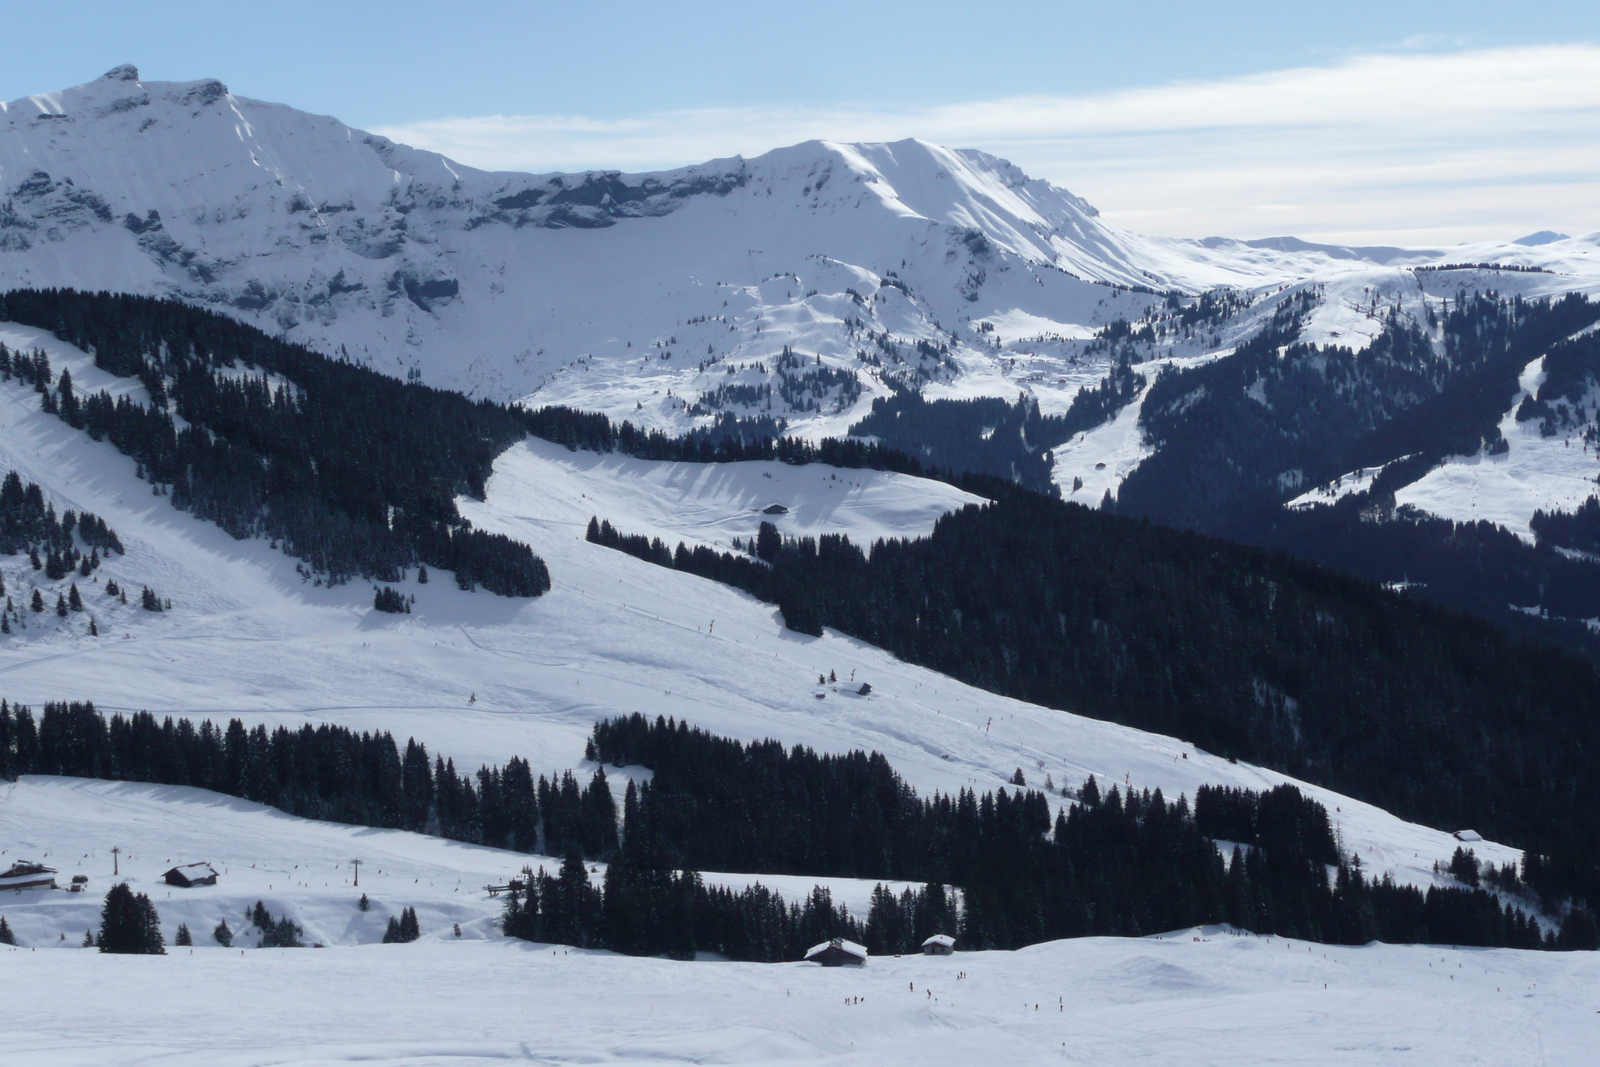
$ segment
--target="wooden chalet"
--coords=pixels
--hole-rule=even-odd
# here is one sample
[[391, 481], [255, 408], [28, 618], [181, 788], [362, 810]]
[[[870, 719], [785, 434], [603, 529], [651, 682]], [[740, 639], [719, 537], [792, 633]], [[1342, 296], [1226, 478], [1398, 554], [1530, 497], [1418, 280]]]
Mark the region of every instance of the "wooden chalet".
[[19, 861], [0, 874], [0, 890], [20, 890], [36, 888], [56, 889], [55, 869], [39, 864], [26, 861]]
[[935, 956], [947, 956], [953, 954], [955, 949], [956, 939], [950, 935], [940, 934], [934, 934], [925, 940], [921, 947], [924, 955]]
[[218, 874], [208, 863], [201, 862], [175, 867], [164, 873], [163, 878], [168, 885], [184, 888], [217, 884]]
[[850, 966], [860, 966], [866, 963], [869, 954], [865, 947], [841, 938], [835, 938], [811, 948], [805, 955], [805, 960], [827, 967]]

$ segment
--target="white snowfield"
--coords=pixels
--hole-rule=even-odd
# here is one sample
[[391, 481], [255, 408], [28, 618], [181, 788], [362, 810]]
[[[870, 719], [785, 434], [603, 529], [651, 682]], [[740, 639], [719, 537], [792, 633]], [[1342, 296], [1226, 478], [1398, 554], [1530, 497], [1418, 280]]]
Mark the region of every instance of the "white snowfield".
[[[1513, 397], [1499, 423], [1499, 431], [1509, 447], [1501, 455], [1492, 455], [1485, 449], [1472, 456], [1454, 457], [1395, 493], [1395, 502], [1459, 522], [1487, 521], [1500, 525], [1530, 543], [1535, 539], [1530, 524], [1535, 510], [1573, 510], [1600, 491], [1600, 458], [1577, 431], [1544, 438], [1538, 419], [1518, 423], [1515, 412], [1525, 398], [1537, 393], [1545, 378], [1542, 355], [1524, 369]], [[1595, 398], [1588, 397], [1585, 407], [1593, 411]]]
[[549, 1064], [1034, 1064], [1364, 1065], [1585, 1065], [1600, 1042], [1600, 956], [1411, 946], [1335, 947], [1205, 928], [1144, 939], [1090, 938], [1046, 943], [1016, 952], [871, 958], [864, 967], [828, 969], [807, 963], [765, 965], [637, 959], [508, 941], [452, 940], [334, 950], [180, 950], [166, 957], [103, 956], [92, 951], [0, 950], [0, 985], [8, 1011], [0, 1064], [17, 1067], [74, 1067], [195, 1061], [227, 1067], [269, 1064], [465, 1065], [528, 1061]]

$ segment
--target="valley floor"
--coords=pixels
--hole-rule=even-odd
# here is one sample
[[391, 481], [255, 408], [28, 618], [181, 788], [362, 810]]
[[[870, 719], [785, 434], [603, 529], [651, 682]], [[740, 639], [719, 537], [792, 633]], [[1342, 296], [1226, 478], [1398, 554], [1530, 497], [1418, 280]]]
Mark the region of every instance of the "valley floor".
[[1020, 951], [873, 959], [862, 969], [638, 959], [499, 940], [308, 950], [179, 950], [166, 957], [111, 957], [85, 951], [0, 951], [0, 1064], [37, 1067], [201, 1061], [218, 1067], [266, 1064], [470, 1064], [508, 1061], [601, 1064], [691, 1063], [1010, 1064], [1576, 1064], [1590, 1062], [1600, 1042], [1600, 955], [1409, 947], [1331, 947], [1206, 929], [1146, 939], [1093, 938], [1044, 944]]

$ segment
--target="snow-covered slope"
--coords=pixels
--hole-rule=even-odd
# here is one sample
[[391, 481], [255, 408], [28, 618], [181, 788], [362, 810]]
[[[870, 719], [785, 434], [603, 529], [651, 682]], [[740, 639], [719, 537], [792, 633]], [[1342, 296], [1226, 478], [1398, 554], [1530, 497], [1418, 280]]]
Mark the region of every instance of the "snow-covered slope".
[[0, 1064], [45, 1067], [197, 1061], [220, 1064], [474, 1065], [526, 1061], [548, 1064], [873, 1064], [958, 1065], [991, 1060], [1015, 1065], [1188, 1063], [1207, 1064], [1583, 1064], [1600, 1039], [1594, 992], [1600, 981], [1600, 958], [1593, 953], [1543, 953], [1418, 946], [1330, 946], [1202, 928], [1142, 939], [1089, 938], [1048, 943], [1015, 952], [873, 958], [862, 968], [824, 969], [811, 964], [688, 963], [466, 938], [312, 951], [236, 951], [199, 947], [163, 957], [100, 955], [91, 951], [0, 950], [0, 984], [9, 1012]]
[[[69, 286], [170, 295], [230, 313], [317, 348], [478, 395], [569, 403], [677, 431], [724, 411], [785, 415], [806, 435], [839, 434], [896, 380], [921, 386], [929, 397], [1036, 395], [1045, 411], [1062, 409], [1107, 358], [1085, 350], [1094, 332], [1116, 318], [1137, 319], [1157, 298], [1097, 283], [1190, 291], [1230, 285], [1266, 300], [1288, 283], [1330, 281], [1331, 318], [1313, 325], [1335, 338], [1359, 338], [1367, 330], [1366, 297], [1381, 288], [1416, 289], [1415, 265], [1487, 261], [1544, 267], [1532, 290], [1592, 289], [1600, 269], [1600, 236], [1443, 249], [1345, 248], [1295, 242], [1147, 238], [1107, 225], [1085, 201], [996, 157], [908, 140], [884, 145], [813, 142], [657, 174], [534, 175], [484, 172], [286, 107], [233, 96], [220, 82], [142, 83], [132, 66], [85, 85], [0, 105], [0, 286]], [[773, 362], [787, 344], [836, 373], [826, 380]], [[1177, 356], [1208, 351], [1202, 337]]]
[[1526, 366], [1498, 428], [1508, 447], [1497, 454], [1486, 448], [1470, 456], [1453, 457], [1395, 494], [1396, 503], [1459, 522], [1490, 521], [1531, 542], [1535, 539], [1529, 523], [1537, 510], [1573, 511], [1596, 493], [1600, 474], [1600, 458], [1582, 431], [1590, 428], [1588, 423], [1546, 436], [1537, 420], [1517, 421], [1517, 408], [1528, 396], [1536, 396], [1545, 377], [1543, 356]]
[[[539, 775], [578, 765], [589, 729], [599, 718], [634, 712], [674, 716], [726, 736], [807, 744], [821, 751], [877, 750], [923, 792], [1000, 787], [1021, 766], [1031, 782], [1076, 785], [1089, 775], [1190, 796], [1207, 781], [1263, 789], [1287, 778], [1210, 755], [1177, 740], [999, 697], [902, 662], [875, 648], [831, 632], [815, 639], [784, 628], [776, 609], [727, 587], [585, 542], [584, 525], [596, 513], [629, 530], [715, 545], [753, 533], [771, 502], [790, 508], [774, 521], [788, 534], [845, 532], [858, 541], [926, 532], [940, 513], [975, 499], [947, 485], [895, 474], [760, 462], [714, 465], [661, 463], [577, 453], [532, 439], [499, 458], [484, 502], [457, 501], [476, 527], [525, 540], [549, 564], [555, 588], [535, 601], [462, 593], [442, 574], [429, 584], [401, 583], [417, 599], [413, 615], [375, 613], [370, 587], [307, 585], [290, 559], [260, 541], [237, 541], [152, 495], [128, 459], [40, 411], [37, 394], [14, 380], [0, 385], [0, 465], [42, 485], [58, 509], [88, 510], [109, 521], [129, 550], [90, 579], [48, 581], [21, 556], [0, 557], [9, 594], [21, 605], [40, 584], [49, 598], [76, 580], [102, 635], [90, 638], [85, 616], [24, 613], [28, 625], [0, 645], [0, 696], [36, 705], [48, 700], [91, 699], [104, 710], [141, 710], [271, 723], [332, 722], [415, 737], [465, 768], [523, 755]], [[1433, 862], [1448, 860], [1456, 840], [1319, 788], [1305, 787], [1327, 805], [1345, 841], [1371, 871], [1431, 883]], [[174, 606], [159, 615], [111, 604], [98, 591], [109, 577], [134, 590], [148, 584]], [[7, 332], [52, 347], [54, 361], [94, 384], [88, 357], [50, 338]], [[1479, 855], [1498, 864], [1516, 859], [1516, 850], [1485, 844]], [[822, 673], [837, 674], [838, 684], [816, 685]]]
[[[407, 907], [415, 909], [426, 938], [495, 938], [505, 898], [490, 898], [484, 887], [504, 884], [527, 866], [557, 871], [561, 861], [409, 833], [299, 819], [258, 804], [194, 788], [27, 775], [16, 783], [0, 781], [0, 859], [6, 867], [20, 857], [55, 868], [60, 889], [0, 893], [0, 910], [23, 947], [78, 947], [85, 929], [98, 929], [100, 905], [108, 888], [120, 880], [153, 898], [169, 943], [180, 924], [188, 924], [199, 945], [213, 945], [212, 932], [223, 918], [239, 934], [238, 947], [256, 947], [258, 938], [241, 917], [259, 899], [274, 916], [287, 916], [303, 928], [306, 944], [332, 946], [380, 943], [388, 917]], [[758, 882], [794, 900], [823, 883], [854, 915], [866, 916], [874, 883], [848, 879], [710, 873], [705, 881], [739, 888]], [[161, 879], [166, 869], [193, 862], [209, 862], [220, 876], [216, 885], [174, 889]], [[83, 893], [64, 891], [79, 874], [89, 879]], [[368, 895], [370, 911], [359, 910], [360, 896]], [[351, 859], [361, 859], [359, 883]], [[627, 777], [613, 774], [620, 788]], [[899, 893], [907, 884], [890, 883]]]

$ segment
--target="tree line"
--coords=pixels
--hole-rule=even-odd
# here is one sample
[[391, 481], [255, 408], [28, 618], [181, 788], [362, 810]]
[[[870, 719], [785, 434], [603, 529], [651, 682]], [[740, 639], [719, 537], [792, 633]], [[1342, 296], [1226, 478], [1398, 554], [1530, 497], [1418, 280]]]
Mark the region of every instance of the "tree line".
[[[1091, 777], [1053, 821], [1047, 796], [1016, 777], [1017, 789], [920, 798], [878, 752], [820, 756], [801, 745], [788, 749], [770, 740], [746, 745], [671, 720], [634, 715], [598, 722], [589, 743], [594, 759], [650, 767], [651, 780], [624, 798], [622, 854], [644, 870], [702, 869], [920, 881], [926, 888], [902, 902], [884, 889], [861, 931], [868, 944], [907, 946], [918, 931], [950, 933], [970, 948], [1013, 948], [1056, 938], [1092, 935], [1134, 936], [1225, 921], [1243, 929], [1332, 943], [1431, 942], [1537, 948], [1600, 948], [1592, 915], [1582, 908], [1570, 910], [1559, 931], [1545, 932], [1533, 916], [1542, 905], [1559, 910], [1511, 871], [1495, 884], [1521, 896], [1514, 904], [1472, 884], [1423, 890], [1364, 875], [1359, 860], [1342, 854], [1325, 808], [1287, 784], [1262, 793], [1203, 786], [1192, 809], [1184, 797], [1168, 802], [1159, 790], [1102, 790]], [[946, 884], [960, 887], [961, 907], [925, 918]], [[646, 884], [669, 893], [660, 876]], [[1226, 857], [1215, 842], [1232, 844]]]
[[767, 523], [735, 552], [649, 545], [593, 522], [588, 536], [666, 566], [736, 585], [780, 607], [788, 627], [814, 635], [830, 626], [905, 659], [991, 691], [1186, 739], [1212, 752], [1273, 767], [1433, 826], [1475, 829], [1543, 855], [1541, 890], [1600, 904], [1600, 677], [1590, 663], [1560, 651], [1511, 641], [1487, 623], [1283, 556], [1019, 492], [989, 505], [970, 506], [942, 517], [927, 537], [877, 542], [869, 555], [842, 535], [786, 539]]
[[70, 569], [80, 566], [85, 554], [77, 548], [79, 543], [96, 555], [100, 552], [124, 554], [119, 536], [103, 520], [89, 512], [75, 513], [71, 508], [58, 515], [38, 484], [31, 482], [24, 484], [19, 474], [12, 469], [0, 481], [0, 554], [14, 555], [26, 552], [45, 561], [39, 565], [52, 580], [64, 577]]
[[473, 529], [454, 506], [458, 493], [481, 499], [495, 456], [528, 432], [521, 414], [507, 407], [396, 379], [283, 342], [215, 313], [153, 298], [62, 290], [18, 290], [0, 295], [0, 318], [40, 327], [93, 354], [98, 368], [144, 383], [145, 398], [78, 393], [67, 369], [54, 378], [46, 356], [0, 352], [0, 376], [22, 373], [41, 392], [44, 409], [136, 460], [139, 474], [181, 508], [219, 525], [236, 538], [263, 536], [304, 562], [321, 582], [342, 583], [355, 576], [394, 582], [419, 563], [452, 571], [463, 589], [481, 587], [506, 596], [537, 596], [549, 588], [547, 567], [525, 544]]
[[526, 760], [511, 757], [504, 765], [458, 773], [452, 759], [430, 756], [426, 746], [412, 739], [401, 749], [388, 732], [358, 732], [332, 724], [248, 728], [236, 718], [224, 725], [141, 712], [105, 716], [90, 702], [46, 703], [37, 718], [30, 707], [0, 700], [0, 779], [32, 773], [193, 786], [269, 805], [298, 816], [357, 825], [408, 830], [523, 852], [562, 854], [572, 847], [590, 859], [609, 859], [617, 849], [617, 812], [603, 769], [597, 769], [584, 786], [568, 771], [555, 778], [534, 777]]
[[[878, 752], [824, 755], [767, 741], [746, 745], [668, 720], [633, 716], [598, 722], [585, 751], [594, 762], [643, 764], [655, 773], [641, 789], [629, 782], [619, 814], [602, 766], [582, 789], [571, 772], [535, 781], [521, 758], [465, 776], [412, 739], [402, 756], [390, 735], [329, 726], [274, 729], [149, 716], [103, 716], [89, 704], [50, 704], [36, 722], [31, 710], [0, 701], [0, 776], [45, 773], [198, 786], [276, 806], [295, 815], [426, 833], [514, 850], [566, 856], [560, 874], [526, 874], [507, 908], [508, 934], [648, 954], [711, 951], [738, 959], [791, 959], [816, 942], [843, 935], [886, 951], [910, 951], [932, 931], [957, 935], [968, 948], [1003, 948], [1086, 934], [1136, 935], [1225, 920], [1248, 930], [1326, 941], [1428, 941], [1521, 947], [1596, 947], [1594, 920], [1582, 906], [1569, 910], [1559, 931], [1544, 932], [1529, 914], [1542, 897], [1537, 854], [1520, 871], [1485, 871], [1484, 880], [1525, 902], [1514, 905], [1478, 885], [1476, 863], [1450, 866], [1468, 885], [1421, 890], [1370, 877], [1338, 851], [1325, 809], [1287, 785], [1265, 793], [1202, 789], [1194, 803], [1088, 781], [1052, 822], [1049, 799], [1016, 777], [1017, 789], [920, 798]], [[702, 883], [698, 870], [922, 881], [922, 889], [877, 893], [863, 922], [820, 890], [793, 904], [759, 885], [737, 891]], [[610, 864], [600, 886], [591, 884], [585, 864], [596, 859]], [[1235, 843], [1230, 857], [1218, 852], [1217, 839]]]

